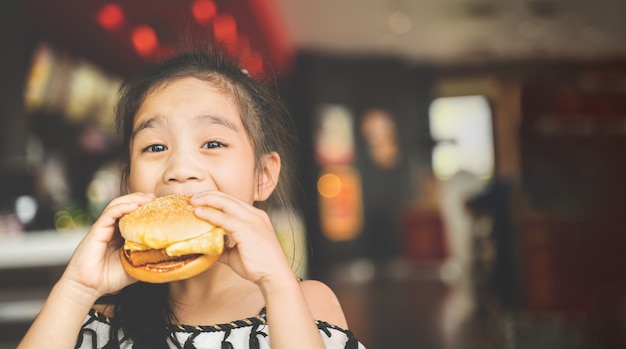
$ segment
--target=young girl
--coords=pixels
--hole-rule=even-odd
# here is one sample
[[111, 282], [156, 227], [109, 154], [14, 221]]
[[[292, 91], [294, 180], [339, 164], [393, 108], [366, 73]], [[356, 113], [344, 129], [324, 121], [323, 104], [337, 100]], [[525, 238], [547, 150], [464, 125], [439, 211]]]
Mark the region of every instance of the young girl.
[[[179, 55], [149, 69], [124, 85], [117, 109], [117, 116], [123, 139], [126, 167], [124, 175], [125, 190], [131, 193], [112, 200], [77, 248], [61, 278], [53, 288], [44, 306], [18, 348], [309, 348], [364, 348], [347, 329], [345, 317], [334, 293], [320, 281], [298, 281], [282, 249], [266, 211], [274, 207], [290, 208], [288, 185], [289, 120], [274, 95], [223, 56], [214, 52], [193, 52]], [[122, 243], [116, 225], [119, 218], [158, 197], [175, 193], [189, 193], [197, 216], [225, 229], [227, 233], [227, 247], [219, 262], [197, 277], [168, 284], [150, 284], [139, 282], [126, 275], [121, 266], [118, 251]]]

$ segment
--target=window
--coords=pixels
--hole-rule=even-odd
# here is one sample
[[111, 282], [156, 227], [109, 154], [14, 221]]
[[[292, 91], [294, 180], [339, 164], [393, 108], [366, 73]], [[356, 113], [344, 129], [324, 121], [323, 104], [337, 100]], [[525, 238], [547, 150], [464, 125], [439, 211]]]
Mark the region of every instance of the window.
[[437, 145], [433, 148], [432, 159], [433, 172], [437, 178], [443, 180], [451, 178], [458, 172], [465, 171], [473, 174], [481, 178], [487, 179], [492, 176], [494, 167], [492, 120], [491, 109], [485, 96], [461, 96], [459, 97], [444, 97], [435, 99], [431, 104], [429, 112], [430, 132]]

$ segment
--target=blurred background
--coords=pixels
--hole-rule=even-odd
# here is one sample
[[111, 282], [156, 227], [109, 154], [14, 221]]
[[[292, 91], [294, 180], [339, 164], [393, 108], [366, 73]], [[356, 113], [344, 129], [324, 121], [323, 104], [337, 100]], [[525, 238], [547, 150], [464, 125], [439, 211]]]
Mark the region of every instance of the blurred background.
[[295, 121], [299, 136], [300, 221], [295, 235], [284, 233], [282, 216], [274, 217], [281, 242], [301, 251], [296, 267], [300, 275], [325, 281], [337, 292], [352, 330], [368, 348], [626, 348], [626, 233], [624, 196], [626, 191], [626, 2], [622, 0], [316, 0], [179, 0], [87, 1], [3, 0], [0, 6], [0, 348], [13, 348], [23, 335], [83, 234], [107, 202], [119, 194], [119, 158], [112, 111], [121, 81], [145, 65], [173, 53], [182, 42], [218, 42], [254, 76], [275, 80]]

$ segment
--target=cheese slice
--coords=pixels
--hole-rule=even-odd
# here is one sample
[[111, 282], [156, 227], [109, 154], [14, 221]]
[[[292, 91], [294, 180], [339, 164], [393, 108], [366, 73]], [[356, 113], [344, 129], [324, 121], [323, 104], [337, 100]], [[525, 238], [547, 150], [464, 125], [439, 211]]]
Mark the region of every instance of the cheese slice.
[[153, 249], [148, 246], [144, 244], [139, 243], [126, 240], [124, 244], [124, 249], [131, 251], [141, 251]]
[[170, 256], [180, 256], [190, 254], [206, 254], [213, 255], [222, 253], [224, 245], [224, 230], [220, 228], [216, 228], [208, 232], [197, 237], [175, 243], [165, 248], [166, 254]]

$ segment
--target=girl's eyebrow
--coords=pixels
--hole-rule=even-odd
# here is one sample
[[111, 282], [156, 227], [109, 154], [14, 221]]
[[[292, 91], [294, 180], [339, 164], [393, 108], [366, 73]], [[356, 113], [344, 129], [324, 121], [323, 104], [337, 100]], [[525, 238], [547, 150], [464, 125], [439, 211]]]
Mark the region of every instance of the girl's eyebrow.
[[224, 126], [234, 131], [239, 131], [239, 128], [233, 121], [226, 118], [214, 115], [201, 115], [197, 117], [196, 118], [197, 122], [199, 123], [214, 124]]
[[157, 126], [155, 125], [161, 124], [161, 117], [160, 119], [157, 115], [156, 117], [152, 117], [145, 120], [138, 124], [132, 133], [132, 137], [130, 138], [135, 138], [136, 135], [143, 130], [149, 128], [153, 128]]
[[[212, 125], [220, 125], [237, 132], [239, 128], [235, 123], [228, 119], [223, 117], [212, 115], [200, 115], [195, 118], [197, 123], [200, 124], [202, 123]], [[162, 119], [158, 116], [154, 116], [156, 117], [151, 117], [139, 123], [133, 131], [132, 134], [132, 138], [135, 138], [137, 134], [146, 129], [158, 127], [162, 125]]]

